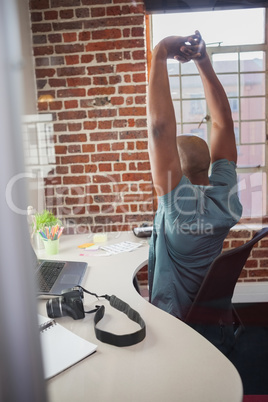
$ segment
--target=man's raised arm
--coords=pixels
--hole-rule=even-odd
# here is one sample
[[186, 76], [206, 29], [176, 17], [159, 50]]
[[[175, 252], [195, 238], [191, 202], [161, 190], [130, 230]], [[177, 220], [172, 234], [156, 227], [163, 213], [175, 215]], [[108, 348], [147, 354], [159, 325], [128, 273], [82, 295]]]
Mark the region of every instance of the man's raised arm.
[[179, 156], [178, 154], [176, 140], [176, 123], [174, 110], [170, 92], [167, 68], [167, 59], [177, 56], [180, 61], [186, 61], [191, 60], [180, 52], [180, 48], [187, 40], [187, 38], [177, 37], [168, 37], [161, 41], [155, 48], [153, 52], [149, 84], [148, 99], [148, 114], [149, 136], [149, 153], [153, 179], [154, 185], [158, 195], [163, 195], [172, 190], [180, 182], [182, 175]]
[[211, 117], [212, 124], [211, 137], [211, 161], [214, 162], [217, 160], [225, 158], [226, 160], [237, 162], [237, 153], [232, 116], [228, 99], [224, 90], [219, 80], [216, 75], [212, 66], [206, 50], [205, 44], [201, 37], [200, 33], [196, 30], [196, 36], [198, 43], [198, 52], [197, 56], [193, 58], [199, 71], [203, 84], [206, 98]]

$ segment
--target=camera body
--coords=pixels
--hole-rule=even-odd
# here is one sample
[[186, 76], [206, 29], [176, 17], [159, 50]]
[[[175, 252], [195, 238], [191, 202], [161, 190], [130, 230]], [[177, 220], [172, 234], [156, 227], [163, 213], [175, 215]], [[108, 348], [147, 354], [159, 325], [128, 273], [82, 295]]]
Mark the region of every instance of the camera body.
[[80, 319], [85, 317], [85, 314], [83, 304], [83, 290], [78, 286], [76, 287], [70, 288], [62, 291], [60, 296], [56, 298], [53, 298], [47, 301], [46, 305], [48, 317], [55, 318], [65, 316], [70, 316], [75, 320]]

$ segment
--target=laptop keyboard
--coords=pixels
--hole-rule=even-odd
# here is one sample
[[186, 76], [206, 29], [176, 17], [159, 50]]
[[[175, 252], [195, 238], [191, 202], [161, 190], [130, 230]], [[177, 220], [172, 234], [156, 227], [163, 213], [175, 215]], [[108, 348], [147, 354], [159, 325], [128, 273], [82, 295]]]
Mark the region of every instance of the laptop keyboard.
[[41, 292], [49, 292], [59, 275], [63, 268], [65, 264], [66, 263], [62, 262], [47, 261], [42, 264], [37, 274], [37, 283], [38, 287]]

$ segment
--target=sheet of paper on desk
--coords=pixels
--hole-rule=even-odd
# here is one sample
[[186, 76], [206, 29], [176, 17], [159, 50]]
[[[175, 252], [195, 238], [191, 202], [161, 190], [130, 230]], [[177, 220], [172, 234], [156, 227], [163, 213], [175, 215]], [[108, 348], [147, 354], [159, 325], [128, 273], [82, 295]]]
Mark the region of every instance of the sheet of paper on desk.
[[124, 252], [128, 252], [132, 251], [136, 249], [142, 245], [141, 243], [137, 243], [128, 241], [118, 243], [104, 246], [100, 246], [101, 249], [106, 251], [111, 254], [116, 254]]
[[40, 327], [40, 336], [44, 367], [45, 379], [51, 378], [82, 360], [96, 351], [97, 345], [89, 342], [73, 333], [49, 318], [39, 315], [38, 316]]

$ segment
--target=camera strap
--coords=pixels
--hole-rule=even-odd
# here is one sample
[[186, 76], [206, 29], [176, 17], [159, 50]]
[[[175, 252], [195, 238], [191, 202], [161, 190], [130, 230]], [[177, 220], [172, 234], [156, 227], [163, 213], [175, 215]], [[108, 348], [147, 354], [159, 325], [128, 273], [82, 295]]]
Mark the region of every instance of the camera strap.
[[98, 328], [97, 327], [98, 322], [104, 317], [105, 311], [105, 305], [97, 306], [95, 307], [97, 308], [84, 313], [91, 313], [95, 312], [94, 321], [94, 327], [96, 338], [102, 342], [110, 344], [118, 347], [129, 346], [136, 344], [140, 342], [145, 338], [146, 334], [146, 326], [144, 321], [138, 312], [129, 306], [127, 303], [113, 295], [110, 296], [106, 294], [106, 295], [99, 296], [96, 294], [88, 291], [82, 287], [80, 288], [87, 293], [93, 295], [98, 298], [103, 298], [107, 299], [112, 307], [127, 315], [129, 319], [137, 323], [141, 328], [137, 331], [132, 333], [120, 335], [105, 331]]

